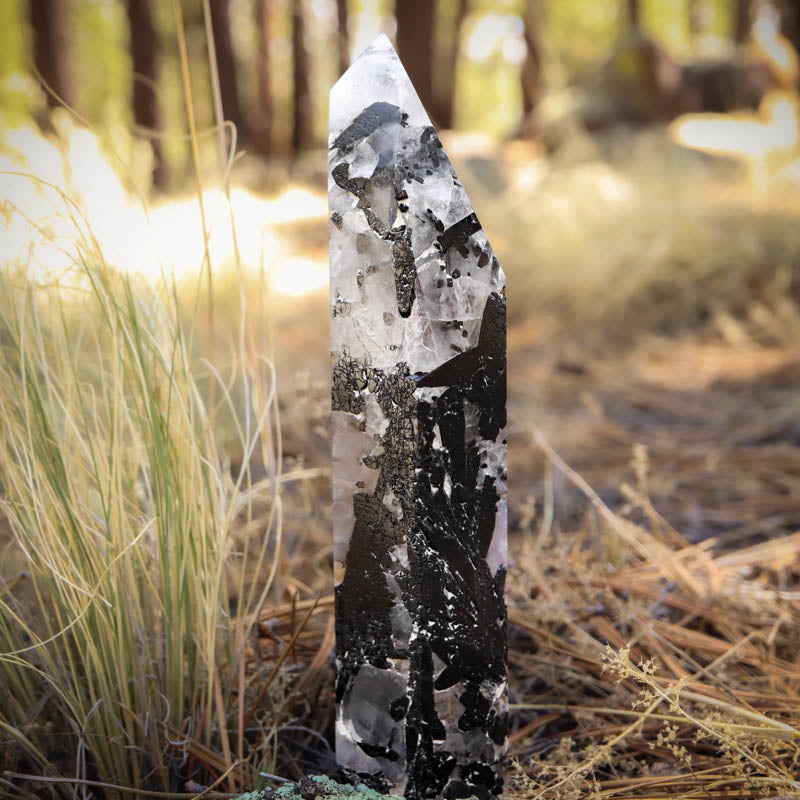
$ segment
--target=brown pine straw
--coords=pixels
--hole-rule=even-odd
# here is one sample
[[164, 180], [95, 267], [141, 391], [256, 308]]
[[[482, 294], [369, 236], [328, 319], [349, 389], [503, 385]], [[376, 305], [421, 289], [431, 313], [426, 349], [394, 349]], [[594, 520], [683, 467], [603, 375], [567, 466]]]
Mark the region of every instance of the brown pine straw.
[[[85, 779], [54, 777], [33, 775], [8, 771], [2, 773], [6, 777], [31, 782], [55, 785], [70, 785], [91, 788], [105, 789], [122, 794], [131, 794], [139, 797], [156, 798], [163, 800], [223, 800], [239, 797], [239, 793], [230, 793], [215, 791], [213, 789], [228, 778], [230, 769], [221, 775], [212, 785], [199, 792], [167, 792], [148, 790], [135, 787], [128, 787], [110, 783]], [[231, 769], [239, 765], [232, 765]]]
[[[519, 798], [797, 797], [800, 772], [800, 410], [800, 284], [788, 266], [784, 280], [778, 263], [795, 264], [799, 229], [782, 196], [779, 215], [756, 219], [719, 208], [674, 220], [674, 196], [660, 196], [648, 182], [629, 230], [616, 216], [594, 236], [581, 213], [578, 226], [551, 248], [535, 247], [564, 214], [543, 202], [560, 188], [556, 181], [510, 206], [485, 197], [481, 217], [509, 275], [509, 460], [510, 566], [508, 575], [511, 757], [507, 794]], [[307, 585], [294, 609], [299, 616], [310, 608], [317, 590], [324, 593], [296, 645], [293, 684], [299, 714], [291, 721], [332, 735], [330, 547], [329, 483], [310, 481], [287, 530], [294, 544], [284, 570]], [[285, 592], [260, 614], [259, 631], [265, 661], [282, 653], [291, 634], [292, 607]], [[309, 468], [329, 463], [328, 441], [322, 436], [309, 443], [308, 416], [288, 404], [284, 430], [288, 452], [303, 453]], [[280, 329], [316, 339], [326, 336], [325, 297], [294, 322], [287, 312]], [[664, 229], [673, 237], [670, 251], [646, 275], [636, 271]], [[757, 246], [758, 270], [734, 246], [746, 233]], [[616, 290], [632, 271], [640, 282], [635, 293]], [[679, 195], [691, 208], [705, 196], [694, 188]], [[618, 244], [626, 250], [617, 264], [605, 250]], [[323, 394], [319, 419], [326, 425], [328, 409]]]
[[[540, 430], [531, 428], [536, 445], [549, 461], [583, 492], [597, 521], [591, 534], [585, 524], [576, 532], [543, 544], [539, 536], [512, 536], [509, 587], [511, 756], [509, 796], [527, 798], [637, 798], [797, 796], [800, 770], [800, 605], [794, 601], [800, 532], [731, 550], [714, 551], [713, 543], [691, 544], [658, 515], [638, 488], [631, 496], [644, 510], [649, 530], [608, 507], [590, 485], [558, 455]], [[307, 612], [304, 637], [294, 637], [301, 665], [293, 690], [315, 696], [332, 676], [330, 668], [333, 645], [333, 595], [267, 607], [260, 616], [259, 633], [278, 652], [285, 652], [293, 613]], [[618, 568], [609, 571], [601, 551], [620, 539], [628, 548]]]
[[271, 671], [266, 679], [263, 683], [250, 708], [245, 714], [244, 721], [244, 726], [247, 726], [255, 714], [261, 707], [263, 698], [275, 679], [284, 661], [292, 650], [300, 635], [317, 608], [318, 597], [310, 606], [300, 626], [295, 630], [280, 656], [275, 662]]

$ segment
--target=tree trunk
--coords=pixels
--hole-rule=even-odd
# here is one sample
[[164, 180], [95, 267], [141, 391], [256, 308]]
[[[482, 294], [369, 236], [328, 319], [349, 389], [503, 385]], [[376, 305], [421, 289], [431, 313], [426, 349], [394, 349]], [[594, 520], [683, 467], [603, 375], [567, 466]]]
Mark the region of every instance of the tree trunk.
[[426, 110], [432, 115], [434, 108], [433, 85], [433, 54], [435, 14], [436, 4], [433, 0], [395, 0], [395, 12], [397, 24], [397, 48], [399, 56]]
[[442, 51], [440, 57], [437, 61], [434, 86], [435, 104], [433, 110], [433, 116], [441, 128], [453, 128], [457, 66], [459, 57], [463, 25], [468, 13], [468, 0], [457, 0], [455, 17], [448, 26], [449, 30], [447, 42], [440, 41], [443, 37], [439, 35], [438, 50]]
[[348, 0], [336, 0], [337, 14], [337, 42], [339, 75], [343, 74], [348, 68], [350, 63], [349, 40], [349, 27]]
[[270, 61], [270, 39], [269, 0], [256, 0], [255, 14], [256, 32], [257, 37], [256, 66], [258, 105], [254, 117], [252, 128], [253, 143], [255, 151], [262, 155], [270, 155], [272, 151], [272, 129], [273, 107]]
[[627, 9], [629, 25], [630, 30], [637, 32], [641, 30], [641, 4], [640, 0], [627, 0]]
[[135, 126], [151, 133], [150, 142], [153, 157], [152, 174], [153, 188], [163, 190], [166, 186], [168, 179], [168, 169], [163, 150], [162, 142], [159, 137], [162, 132], [162, 117], [156, 89], [158, 82], [158, 54], [157, 37], [152, 18], [150, 0], [126, 0], [129, 28], [129, 47], [132, 63], [132, 109]]
[[734, 33], [734, 39], [737, 44], [743, 44], [748, 40], [753, 22], [753, 0], [735, 0]]
[[797, 0], [778, 0], [777, 5], [780, 15], [780, 31], [792, 45], [796, 52], [800, 53], [800, 7]]
[[305, 45], [305, 31], [302, 0], [292, 0], [291, 7], [292, 37], [293, 69], [293, 83], [294, 93], [292, 143], [293, 151], [297, 153], [311, 143], [313, 132], [313, 123], [308, 56]]
[[527, 8], [523, 18], [526, 53], [521, 69], [521, 80], [523, 115], [522, 135], [527, 135], [531, 132], [530, 117], [540, 98], [542, 64], [541, 43], [539, 38], [541, 6], [541, 0], [527, 0]]
[[69, 37], [70, 23], [71, 0], [29, 0], [29, 17], [32, 31], [34, 64], [45, 90], [47, 104], [51, 109], [64, 104], [72, 106], [75, 101], [75, 89], [70, 58], [70, 41]]
[[237, 129], [237, 138], [240, 143], [249, 141], [249, 131], [240, 104], [238, 89], [237, 68], [231, 33], [229, 6], [231, 0], [212, 0], [209, 4], [214, 41], [214, 51], [216, 59], [223, 113], [225, 120], [232, 122]]

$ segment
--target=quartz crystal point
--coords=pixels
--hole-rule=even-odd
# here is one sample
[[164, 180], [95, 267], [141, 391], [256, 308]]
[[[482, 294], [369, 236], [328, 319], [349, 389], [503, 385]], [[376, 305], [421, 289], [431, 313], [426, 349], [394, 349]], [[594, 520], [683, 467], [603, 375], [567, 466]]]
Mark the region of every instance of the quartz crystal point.
[[506, 752], [507, 727], [505, 578], [507, 557], [506, 486], [506, 280], [469, 200], [388, 37], [381, 35], [354, 63], [331, 90], [329, 154], [333, 464], [337, 695], [336, 739], [339, 764], [362, 774], [383, 777], [388, 788], [411, 798], [492, 798], [502, 790], [501, 764]]

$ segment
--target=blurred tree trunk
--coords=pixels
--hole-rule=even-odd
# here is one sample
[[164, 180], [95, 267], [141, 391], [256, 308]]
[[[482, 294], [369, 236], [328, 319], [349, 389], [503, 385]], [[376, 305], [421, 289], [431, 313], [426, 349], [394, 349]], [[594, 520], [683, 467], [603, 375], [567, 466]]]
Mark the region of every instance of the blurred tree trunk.
[[214, 41], [214, 49], [217, 65], [217, 71], [224, 118], [235, 125], [237, 132], [238, 143], [249, 141], [249, 130], [241, 109], [238, 90], [237, 67], [231, 34], [230, 17], [230, 0], [211, 0], [209, 5]]
[[800, 3], [796, 0], [778, 0], [777, 5], [780, 15], [780, 30], [782, 34], [791, 43], [795, 50], [800, 54]]
[[734, 0], [735, 4], [734, 29], [734, 39], [737, 44], [743, 44], [749, 38], [753, 20], [754, 0]]
[[162, 142], [159, 136], [162, 132], [162, 117], [156, 89], [158, 85], [158, 56], [157, 35], [154, 27], [149, 0], [126, 0], [129, 28], [129, 46], [132, 63], [132, 108], [135, 125], [151, 133], [150, 142], [153, 157], [152, 178], [153, 188], [164, 190], [168, 180], [168, 167], [164, 156]]
[[522, 136], [531, 135], [532, 129], [530, 121], [532, 113], [540, 99], [541, 87], [542, 57], [540, 36], [542, 5], [541, 0], [527, 0], [525, 13], [523, 17], [524, 27], [523, 33], [526, 49], [526, 55], [521, 67], [521, 80], [523, 115]]
[[64, 103], [71, 106], [75, 103], [75, 89], [70, 59], [69, 20], [71, 8], [71, 0], [28, 0], [29, 18], [32, 31], [33, 59], [41, 81], [45, 87], [46, 103], [52, 109]]
[[398, 54], [404, 65], [424, 106], [429, 113], [434, 112], [433, 81], [433, 51], [436, 2], [432, 0], [395, 0], [395, 13], [397, 24], [397, 46]]
[[456, 79], [456, 73], [460, 49], [463, 25], [468, 12], [468, 0], [457, 0], [454, 18], [448, 26], [447, 41], [443, 43], [441, 34], [437, 35], [437, 48], [440, 52], [440, 57], [437, 61], [434, 86], [434, 105], [431, 112], [438, 125], [444, 128], [453, 128]]
[[256, 0], [255, 17], [257, 45], [256, 52], [256, 68], [258, 103], [252, 127], [253, 142], [255, 151], [262, 155], [270, 155], [272, 151], [272, 130], [273, 104], [270, 63], [270, 25], [269, 12], [270, 0]]
[[339, 75], [343, 74], [349, 66], [350, 61], [349, 44], [349, 25], [348, 4], [347, 0], [336, 0], [337, 14], [337, 42]]
[[638, 32], [641, 28], [641, 0], [626, 0], [628, 19], [630, 30]]
[[302, 5], [302, 0], [292, 0], [291, 7], [294, 100], [293, 108], [292, 146], [295, 153], [310, 144], [313, 134], [313, 125], [308, 54], [305, 45], [305, 29]]

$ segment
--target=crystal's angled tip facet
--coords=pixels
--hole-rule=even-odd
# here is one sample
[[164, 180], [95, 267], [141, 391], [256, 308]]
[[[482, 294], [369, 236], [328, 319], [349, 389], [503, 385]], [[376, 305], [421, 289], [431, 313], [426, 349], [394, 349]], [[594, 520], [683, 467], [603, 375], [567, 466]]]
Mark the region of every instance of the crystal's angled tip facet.
[[369, 57], [373, 55], [382, 54], [394, 57], [399, 65], [399, 58], [388, 36], [382, 31], [352, 62], [350, 66], [342, 75], [332, 88], [330, 93], [333, 93], [341, 80], [365, 57]]
[[334, 532], [337, 682], [336, 753], [340, 764], [361, 774], [381, 775], [410, 800], [434, 797], [490, 799], [502, 790], [501, 763], [506, 751], [506, 538], [505, 277], [470, 202], [390, 40], [382, 33], [353, 63], [331, 90], [329, 164]]
[[391, 53], [397, 55], [389, 38], [385, 32], [381, 32], [373, 41], [362, 53], [362, 54], [369, 51], [382, 51]]
[[407, 73], [391, 42], [385, 33], [381, 33], [353, 62], [331, 89], [329, 97], [329, 131], [333, 138], [329, 138], [329, 147], [337, 135], [357, 117], [359, 112], [374, 102], [388, 103], [402, 109], [413, 124], [431, 126], [430, 121]]

